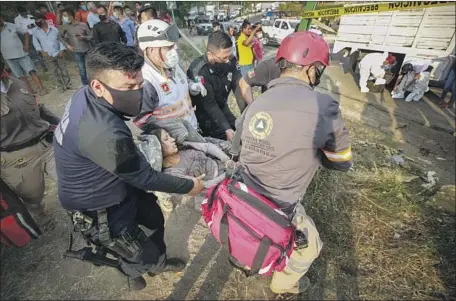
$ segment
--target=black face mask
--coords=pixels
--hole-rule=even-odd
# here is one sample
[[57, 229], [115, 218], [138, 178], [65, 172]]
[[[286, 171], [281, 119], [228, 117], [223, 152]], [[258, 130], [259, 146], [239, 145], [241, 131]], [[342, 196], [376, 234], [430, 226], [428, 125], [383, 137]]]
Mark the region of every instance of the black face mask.
[[214, 69], [216, 69], [217, 73], [223, 74], [225, 73], [229, 73], [231, 70], [231, 64], [229, 63], [220, 63], [218, 62], [213, 64]]
[[103, 21], [107, 19], [107, 16], [105, 15], [100, 15], [98, 16], [101, 22], [102, 21]]
[[[323, 73], [324, 69], [321, 71], [317, 68], [315, 67], [316, 72], [316, 76], [315, 81], [314, 83], [309, 83], [312, 88], [314, 88], [320, 84], [320, 80]], [[309, 68], [306, 72], [309, 79], [310, 82], [310, 77], [308, 72]]]
[[112, 106], [119, 112], [125, 116], [130, 117], [138, 115], [140, 113], [142, 106], [142, 102], [143, 88], [135, 90], [129, 90], [123, 91], [114, 89], [104, 84], [102, 85], [109, 91], [112, 96], [113, 102]]

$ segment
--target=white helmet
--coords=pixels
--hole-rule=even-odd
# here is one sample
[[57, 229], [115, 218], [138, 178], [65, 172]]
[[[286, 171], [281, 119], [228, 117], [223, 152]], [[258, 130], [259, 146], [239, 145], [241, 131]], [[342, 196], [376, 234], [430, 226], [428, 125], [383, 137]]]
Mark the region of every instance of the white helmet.
[[137, 35], [140, 49], [143, 50], [147, 49], [149, 47], [165, 47], [174, 45], [178, 41], [179, 37], [179, 30], [175, 24], [169, 24], [160, 20], [155, 19], [144, 22], [140, 25], [137, 32]]

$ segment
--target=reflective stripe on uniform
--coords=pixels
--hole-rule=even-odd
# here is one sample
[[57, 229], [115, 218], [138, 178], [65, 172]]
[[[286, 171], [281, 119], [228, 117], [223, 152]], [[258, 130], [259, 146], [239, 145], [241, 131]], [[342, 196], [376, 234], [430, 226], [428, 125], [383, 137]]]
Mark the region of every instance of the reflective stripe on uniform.
[[351, 160], [352, 156], [351, 147], [350, 147], [345, 150], [341, 152], [331, 152], [324, 149], [322, 149], [322, 150], [329, 161], [336, 162], [343, 162]]

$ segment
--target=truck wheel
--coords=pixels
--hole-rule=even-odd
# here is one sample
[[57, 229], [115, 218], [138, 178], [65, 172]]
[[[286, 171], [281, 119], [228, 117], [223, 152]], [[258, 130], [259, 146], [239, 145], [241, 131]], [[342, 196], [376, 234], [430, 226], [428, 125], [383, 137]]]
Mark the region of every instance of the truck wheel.
[[269, 45], [270, 41], [269, 42], [269, 38], [266, 34], [265, 36], [263, 36], [262, 40], [262, 44], [265, 46]]

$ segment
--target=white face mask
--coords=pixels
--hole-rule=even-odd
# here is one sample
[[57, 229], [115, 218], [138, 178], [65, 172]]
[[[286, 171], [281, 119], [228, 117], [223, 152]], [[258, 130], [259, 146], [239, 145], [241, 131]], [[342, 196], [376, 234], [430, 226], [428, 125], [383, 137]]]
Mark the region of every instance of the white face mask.
[[62, 19], [64, 24], [69, 24], [70, 23], [68, 17], [64, 16], [63, 17]]
[[119, 18], [119, 16], [117, 12], [114, 12], [113, 15], [115, 18]]
[[258, 33], [256, 37], [259, 39], [262, 39], [263, 38], [263, 34], [262, 33]]
[[173, 48], [166, 53], [165, 57], [165, 61], [163, 62], [163, 66], [166, 68], [170, 69], [175, 67], [178, 63], [179, 61], [179, 57], [176, 49], [174, 48]]

